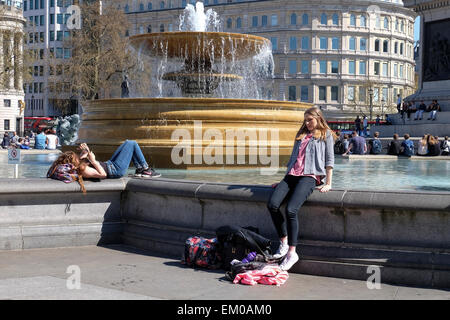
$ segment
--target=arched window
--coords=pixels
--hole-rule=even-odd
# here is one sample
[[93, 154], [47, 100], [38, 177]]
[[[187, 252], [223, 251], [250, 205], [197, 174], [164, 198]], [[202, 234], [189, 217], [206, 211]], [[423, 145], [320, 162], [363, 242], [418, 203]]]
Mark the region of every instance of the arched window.
[[239, 29], [242, 27], [242, 20], [239, 16], [236, 21], [236, 28]]
[[165, 3], [166, 2], [162, 1], [160, 3], [160, 9], [164, 9], [165, 7]]
[[233, 19], [229, 18], [227, 20], [226, 26], [227, 24], [227, 29], [231, 29], [232, 27], [232, 20]]
[[144, 4], [142, 3], [139, 4], [139, 9], [140, 11], [144, 11]]
[[332, 21], [333, 25], [337, 26], [338, 24], [339, 26], [339, 17], [337, 13], [334, 13], [332, 16]]
[[148, 25], [147, 30], [148, 33], [151, 33], [152, 32], [152, 28], [151, 25]]
[[308, 25], [309, 23], [309, 18], [308, 13], [307, 15], [306, 13], [302, 15], [302, 25]]
[[328, 17], [327, 19], [327, 14], [323, 13], [321, 15], [321, 24], [323, 25], [327, 25], [327, 21]]
[[360, 18], [360, 27], [366, 27], [366, 20], [367, 22], [366, 17], [365, 15], [361, 15]]
[[356, 26], [356, 18], [355, 14], [351, 14], [350, 17], [350, 26]]
[[296, 13], [292, 13], [290, 17], [290, 24], [292, 25], [296, 25], [297, 23], [297, 15]]
[[160, 27], [160, 32], [164, 32], [164, 24], [161, 24]]

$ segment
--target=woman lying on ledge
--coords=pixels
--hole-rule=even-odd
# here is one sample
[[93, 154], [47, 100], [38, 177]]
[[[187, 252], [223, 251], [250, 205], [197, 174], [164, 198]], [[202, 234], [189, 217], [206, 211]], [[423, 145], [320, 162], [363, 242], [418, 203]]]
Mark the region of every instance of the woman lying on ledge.
[[[116, 149], [110, 160], [102, 162], [96, 160], [95, 155], [89, 148], [86, 143], [82, 143], [79, 148], [81, 152], [79, 155], [71, 151], [68, 151], [59, 156], [52, 165], [47, 173], [47, 177], [50, 177], [67, 182], [78, 180], [84, 193], [83, 178], [97, 178], [101, 179], [110, 178], [119, 178], [125, 175], [132, 160], [136, 170], [134, 176], [145, 178], [154, 178], [162, 176], [149, 167], [139, 146], [136, 141], [126, 140], [123, 144]], [[59, 177], [53, 177], [56, 170]], [[66, 165], [65, 167], [59, 165]]]

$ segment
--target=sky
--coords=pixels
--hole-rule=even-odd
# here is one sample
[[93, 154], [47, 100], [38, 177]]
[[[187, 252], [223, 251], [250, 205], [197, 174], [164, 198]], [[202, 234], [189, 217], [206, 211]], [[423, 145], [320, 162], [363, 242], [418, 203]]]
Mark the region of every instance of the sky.
[[414, 28], [414, 40], [417, 41], [419, 40], [420, 36], [420, 16], [418, 16], [415, 21]]

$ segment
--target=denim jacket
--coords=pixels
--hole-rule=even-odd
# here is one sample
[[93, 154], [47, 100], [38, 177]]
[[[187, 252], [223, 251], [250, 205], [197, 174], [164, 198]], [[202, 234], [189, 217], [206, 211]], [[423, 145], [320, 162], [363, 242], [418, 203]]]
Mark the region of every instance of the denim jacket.
[[[317, 139], [313, 137], [310, 140], [306, 148], [304, 174], [311, 174], [319, 176], [326, 176], [326, 166], [334, 167], [334, 140], [330, 130], [328, 130], [326, 134], [326, 140]], [[292, 168], [293, 168], [298, 157], [299, 150], [302, 140], [295, 140], [293, 150], [287, 165], [287, 169], [286, 174], [288, 174]]]

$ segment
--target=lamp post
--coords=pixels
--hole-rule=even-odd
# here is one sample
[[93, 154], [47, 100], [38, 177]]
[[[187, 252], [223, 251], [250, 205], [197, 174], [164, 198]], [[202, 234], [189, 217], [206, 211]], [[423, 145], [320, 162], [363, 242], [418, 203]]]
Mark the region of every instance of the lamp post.
[[369, 109], [369, 120], [372, 121], [373, 102], [373, 89], [371, 88], [368, 89], [369, 95], [369, 104], [370, 102]]

